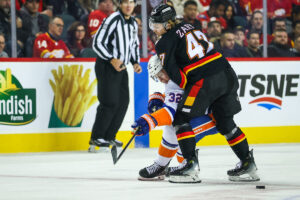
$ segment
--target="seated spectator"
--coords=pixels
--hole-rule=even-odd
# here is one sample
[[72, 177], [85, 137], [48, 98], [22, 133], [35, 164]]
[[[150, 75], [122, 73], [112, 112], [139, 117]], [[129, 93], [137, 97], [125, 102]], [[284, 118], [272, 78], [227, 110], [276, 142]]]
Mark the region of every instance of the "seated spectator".
[[197, 17], [198, 19], [201, 23], [202, 27], [202, 30], [205, 34], [207, 31], [208, 24], [211, 20], [211, 18], [219, 20], [223, 29], [226, 29], [227, 27], [226, 20], [221, 16], [224, 16], [225, 6], [226, 8], [226, 2], [225, 2], [221, 0], [214, 0], [210, 5], [208, 10], [199, 14]]
[[197, 3], [193, 0], [189, 0], [184, 3], [184, 11], [183, 20], [184, 22], [192, 24], [196, 29], [202, 30], [201, 24], [199, 20], [196, 19], [197, 15]]
[[248, 45], [249, 46], [245, 47], [247, 55], [247, 57], [262, 57], [262, 53], [259, 47], [260, 47], [260, 36], [258, 32], [252, 31], [254, 32], [249, 32], [247, 36], [247, 41]]
[[239, 26], [234, 29], [235, 41], [238, 45], [243, 46], [245, 46], [247, 44], [245, 40], [246, 38], [244, 30], [244, 28], [240, 26]]
[[[245, 32], [245, 35], [249, 34], [248, 33], [253, 31], [256, 32], [260, 33], [260, 44], [264, 43], [263, 42], [263, 13], [261, 11], [258, 10], [254, 11], [252, 17], [251, 15], [250, 24], [248, 28]], [[267, 36], [267, 40], [269, 44], [271, 42], [273, 37], [271, 37], [273, 36], [268, 34]]]
[[292, 32], [289, 36], [289, 37], [293, 42], [297, 36], [300, 36], [300, 21], [295, 21], [294, 23], [293, 21], [292, 28], [293, 26]]
[[293, 52], [296, 57], [300, 57], [300, 35], [299, 35], [295, 38], [294, 43], [294, 45]]
[[255, 31], [260, 33], [260, 34], [262, 33], [263, 23], [264, 23], [263, 20], [263, 13], [260, 11], [258, 10], [254, 12], [253, 13], [251, 16], [250, 21], [250, 25], [248, 29], [250, 31]]
[[247, 54], [244, 48], [239, 45], [235, 43], [234, 37], [235, 37], [233, 32], [229, 30], [227, 30], [222, 33], [220, 41], [220, 47], [219, 52], [220, 52], [226, 57], [247, 57]]
[[60, 37], [62, 33], [64, 25], [62, 18], [58, 17], [53, 17], [55, 18], [51, 19], [48, 28], [48, 32], [41, 34], [35, 39], [33, 51], [33, 55], [34, 57], [47, 58], [72, 58], [74, 57], [70, 52], [68, 48], [64, 42], [60, 39]]
[[35, 38], [40, 34], [46, 32], [48, 28], [49, 19], [48, 15], [40, 14], [38, 10], [40, 5], [39, 0], [26, 0], [26, 1], [23, 6], [20, 10], [20, 15], [23, 21], [24, 25], [28, 27], [31, 32], [30, 32], [26, 41], [24, 51], [25, 57], [32, 57], [32, 51]]
[[[10, 56], [11, 54], [11, 46], [10, 44], [12, 43], [11, 38], [11, 21], [10, 4], [10, 0], [0, 0], [0, 32], [2, 32], [5, 36], [7, 42], [5, 47], [9, 50], [7, 52]], [[23, 50], [24, 48], [25, 43], [31, 30], [26, 26], [20, 16], [19, 11], [17, 11], [16, 14], [16, 19], [17, 39], [17, 56], [21, 58], [24, 54]]]
[[295, 6], [293, 7], [291, 17], [292, 23], [298, 21], [300, 21], [300, 5]]
[[287, 32], [283, 29], [278, 29], [274, 31], [273, 36], [274, 34], [274, 38], [273, 40], [270, 44], [267, 49], [268, 53], [268, 57], [292, 57], [294, 56], [292, 52], [291, 50], [290, 52], [290, 47], [288, 44], [288, 36]]
[[44, 33], [47, 31], [49, 21], [49, 17], [45, 15], [39, 13], [39, 0], [26, 0], [25, 4], [24, 5], [20, 10], [20, 15], [22, 19], [25, 23], [25, 21], [27, 22], [26, 25], [30, 26], [29, 29], [31, 30], [31, 34], [34, 36], [38, 36], [39, 34]]
[[225, 19], [227, 24], [227, 28], [231, 29], [232, 30], [233, 30], [235, 26], [234, 17], [233, 19], [234, 15], [234, 12], [233, 5], [230, 3], [229, 2], [226, 6], [224, 14], [224, 19]]
[[88, 29], [88, 33], [90, 37], [93, 37], [102, 23], [104, 19], [105, 18], [109, 16], [114, 10], [113, 9], [113, 1], [111, 0], [99, 0], [98, 9], [90, 13], [88, 20], [88, 24], [87, 25]]
[[4, 50], [5, 46], [5, 38], [3, 33], [0, 33], [0, 58], [4, 58], [9, 56], [8, 55]]
[[211, 21], [208, 23], [207, 34], [206, 34], [208, 38], [209, 41], [215, 43], [217, 41], [219, 44], [220, 37], [222, 32], [221, 23], [217, 20], [213, 21]]
[[73, 54], [75, 57], [79, 57], [80, 54], [83, 49], [89, 47], [90, 43], [90, 41], [87, 37], [86, 33], [86, 29], [83, 23], [78, 21], [75, 21], [69, 28], [67, 34], [68, 34], [67, 45], [72, 55]]

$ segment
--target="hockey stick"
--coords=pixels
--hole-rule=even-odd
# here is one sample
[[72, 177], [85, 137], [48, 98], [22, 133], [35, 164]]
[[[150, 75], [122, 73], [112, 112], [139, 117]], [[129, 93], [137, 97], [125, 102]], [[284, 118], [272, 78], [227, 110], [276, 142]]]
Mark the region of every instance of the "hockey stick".
[[111, 153], [113, 161], [114, 166], [115, 165], [121, 157], [125, 151], [131, 143], [135, 137], [136, 135], [136, 130], [138, 129], [134, 130], [133, 129], [133, 133], [134, 133], [130, 140], [129, 141], [119, 155], [117, 157], [117, 149], [116, 145], [113, 145], [111, 149]]

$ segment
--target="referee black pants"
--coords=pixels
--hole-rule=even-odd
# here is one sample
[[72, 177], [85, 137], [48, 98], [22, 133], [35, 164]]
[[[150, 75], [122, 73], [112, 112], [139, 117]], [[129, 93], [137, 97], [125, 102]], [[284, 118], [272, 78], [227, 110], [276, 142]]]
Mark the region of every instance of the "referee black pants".
[[100, 103], [97, 109], [96, 118], [93, 126], [92, 131], [91, 139], [97, 139], [114, 140], [117, 133], [122, 123], [126, 113], [128, 107], [129, 101], [129, 91], [128, 74], [126, 69], [118, 73], [109, 62], [103, 60], [98, 57], [96, 61], [95, 68], [96, 77], [98, 81], [98, 99]]

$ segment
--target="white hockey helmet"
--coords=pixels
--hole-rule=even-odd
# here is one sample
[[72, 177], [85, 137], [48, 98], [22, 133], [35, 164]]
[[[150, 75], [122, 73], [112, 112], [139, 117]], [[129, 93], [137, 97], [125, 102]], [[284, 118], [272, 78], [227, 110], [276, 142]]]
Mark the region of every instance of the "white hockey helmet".
[[154, 55], [149, 59], [148, 65], [147, 69], [148, 67], [148, 72], [150, 76], [153, 80], [158, 81], [157, 76], [156, 76], [163, 68], [160, 60], [156, 54]]

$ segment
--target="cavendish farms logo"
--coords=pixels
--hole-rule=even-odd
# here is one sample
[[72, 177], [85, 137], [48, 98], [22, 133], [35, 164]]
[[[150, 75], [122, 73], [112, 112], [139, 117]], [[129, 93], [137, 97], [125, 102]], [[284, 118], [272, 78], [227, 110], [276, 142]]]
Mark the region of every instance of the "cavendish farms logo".
[[240, 84], [239, 97], [243, 97], [247, 96], [252, 98], [248, 104], [255, 104], [260, 107], [262, 107], [268, 110], [277, 109], [282, 109], [283, 99], [287, 97], [294, 97], [298, 96], [299, 86], [299, 80], [300, 74], [283, 74], [279, 75], [271, 74], [266, 75], [264, 74], [256, 74], [254, 75], [239, 75], [238, 77]]
[[11, 73], [11, 69], [7, 68], [5, 72], [0, 70], [0, 124], [9, 125], [22, 125], [27, 124], [33, 121], [36, 117], [36, 89], [24, 89], [18, 80]]

